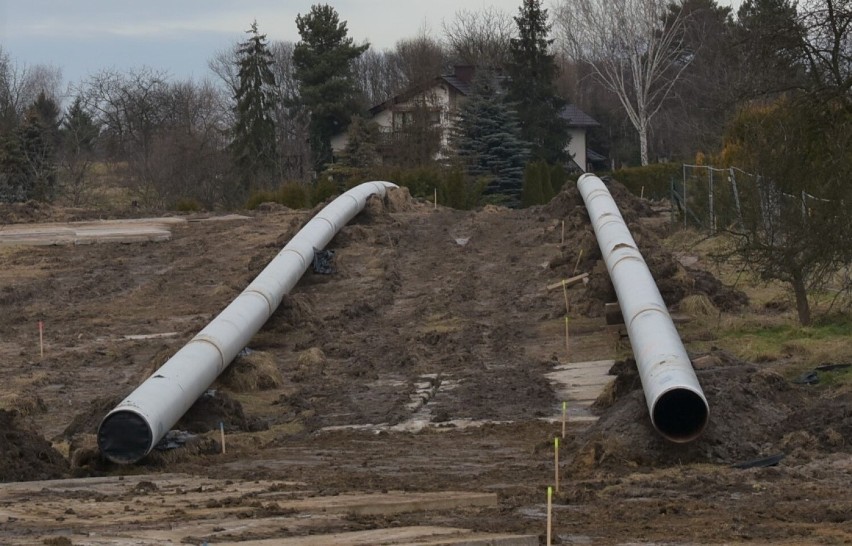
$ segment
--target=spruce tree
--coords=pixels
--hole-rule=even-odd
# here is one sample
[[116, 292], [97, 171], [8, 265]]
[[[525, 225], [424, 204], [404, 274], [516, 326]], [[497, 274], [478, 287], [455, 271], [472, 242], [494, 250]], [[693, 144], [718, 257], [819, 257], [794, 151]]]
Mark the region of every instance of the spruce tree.
[[231, 146], [231, 151], [244, 193], [259, 187], [272, 188], [274, 184], [278, 163], [274, 114], [276, 102], [275, 81], [271, 68], [273, 59], [266, 42], [266, 35], [258, 34], [257, 23], [253, 22], [249, 31], [250, 38], [238, 46], [239, 85], [235, 97], [236, 102], [234, 136]]
[[492, 178], [485, 193], [498, 193], [506, 195], [516, 200], [520, 198], [524, 168], [528, 155], [526, 143], [522, 140], [515, 112], [505, 102], [494, 75], [484, 71], [477, 74], [474, 80], [471, 93], [460, 107], [453, 137], [457, 154], [467, 168], [468, 174], [476, 178], [484, 176]]
[[530, 143], [532, 158], [553, 164], [568, 161], [567, 146], [570, 139], [567, 121], [559, 116], [566, 103], [556, 92], [555, 82], [558, 72], [555, 55], [549, 52], [554, 39], [547, 38], [550, 31], [547, 10], [542, 9], [540, 0], [523, 0], [518, 16], [514, 18], [518, 28], [518, 36], [510, 41], [510, 60], [506, 67], [508, 77], [508, 98], [515, 105], [520, 123], [522, 138]]
[[95, 145], [100, 133], [100, 128], [91, 115], [85, 108], [81, 97], [77, 96], [69, 108], [61, 124], [59, 132], [61, 151], [61, 160], [64, 173], [64, 190], [74, 206], [80, 205], [83, 200], [87, 187], [87, 176], [95, 157]]
[[308, 14], [298, 16], [296, 22], [301, 41], [295, 46], [293, 54], [294, 74], [299, 83], [300, 100], [310, 113], [310, 137], [316, 170], [320, 171], [333, 159], [330, 141], [332, 136], [346, 129], [352, 116], [360, 109], [357, 87], [352, 69], [352, 61], [369, 48], [368, 44], [353, 46], [353, 39], [347, 36], [347, 23], [340, 21], [337, 12], [330, 5], [314, 5]]

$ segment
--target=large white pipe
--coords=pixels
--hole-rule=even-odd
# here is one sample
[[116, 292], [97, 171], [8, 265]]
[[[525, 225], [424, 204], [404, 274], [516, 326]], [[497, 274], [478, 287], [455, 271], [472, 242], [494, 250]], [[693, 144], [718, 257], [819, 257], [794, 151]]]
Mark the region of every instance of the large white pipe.
[[388, 182], [366, 182], [346, 192], [326, 206], [305, 225], [242, 293], [238, 296], [198, 334], [106, 416], [98, 428], [98, 445], [105, 458], [117, 463], [133, 463], [143, 459], [248, 343], [277, 308], [285, 295], [293, 288], [312, 262], [315, 250], [324, 248], [338, 231], [363, 209], [368, 198], [374, 194], [384, 197], [387, 189], [397, 186]]
[[618, 298], [637, 365], [647, 404], [654, 427], [669, 440], [682, 443], [692, 441], [700, 435], [709, 420], [709, 407], [684, 346], [667, 310], [656, 284], [609, 191], [601, 180], [593, 174], [583, 174], [578, 181], [578, 188], [586, 205], [600, 248]]

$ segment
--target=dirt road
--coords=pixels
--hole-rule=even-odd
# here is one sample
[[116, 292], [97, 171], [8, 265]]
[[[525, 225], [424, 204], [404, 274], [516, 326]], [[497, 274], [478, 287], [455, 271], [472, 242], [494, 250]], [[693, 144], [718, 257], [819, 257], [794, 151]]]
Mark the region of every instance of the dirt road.
[[[618, 330], [605, 326], [601, 308], [612, 296], [575, 191], [568, 191], [546, 207], [517, 211], [491, 207], [472, 212], [454, 211], [396, 196], [387, 204], [374, 203], [333, 241], [335, 274], [308, 273], [240, 358], [178, 427], [199, 434], [186, 448], [151, 455], [141, 466], [113, 467], [95, 457], [92, 435], [100, 418], [241, 291], [307, 218], [307, 214], [270, 208], [244, 220], [174, 224], [170, 241], [74, 246], [1, 246], [0, 295], [0, 401], [5, 409], [1, 481], [66, 478], [74, 480], [0, 484], [0, 542], [14, 544], [273, 543], [286, 537], [307, 544], [478, 544], [530, 544], [543, 539], [545, 489], [553, 483], [553, 441], [562, 404], [548, 375], [577, 363], [621, 358], [628, 354]], [[711, 427], [700, 441], [683, 448], [666, 444], [652, 432], [635, 375], [627, 365], [600, 405], [598, 421], [572, 419], [560, 453], [562, 484], [555, 498], [555, 544], [691, 543], [847, 543], [852, 541], [852, 418], [849, 394], [790, 385], [768, 366], [738, 362], [724, 354], [713, 354], [699, 374], [711, 405]], [[647, 229], [636, 236], [667, 298], [678, 298], [702, 286], [665, 254]], [[544, 288], [577, 270], [590, 272], [590, 283], [569, 290], [570, 340], [565, 350], [565, 294]], [[729, 465], [778, 452], [787, 455], [777, 467], [741, 470]], [[633, 225], [648, 209], [630, 200], [624, 210]], [[45, 324], [45, 357], [40, 358], [37, 323]], [[225, 424], [227, 451], [222, 455], [218, 424]]]

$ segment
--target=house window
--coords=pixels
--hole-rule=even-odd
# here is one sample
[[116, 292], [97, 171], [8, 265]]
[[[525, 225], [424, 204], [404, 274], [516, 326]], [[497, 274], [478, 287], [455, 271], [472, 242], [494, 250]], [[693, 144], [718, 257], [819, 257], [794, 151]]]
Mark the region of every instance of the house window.
[[[395, 131], [415, 124], [418, 115], [422, 120], [423, 113], [412, 111], [393, 111], [393, 127]], [[441, 124], [442, 116], [442, 112], [439, 110], [429, 110], [426, 114], [430, 126], [437, 126]]]

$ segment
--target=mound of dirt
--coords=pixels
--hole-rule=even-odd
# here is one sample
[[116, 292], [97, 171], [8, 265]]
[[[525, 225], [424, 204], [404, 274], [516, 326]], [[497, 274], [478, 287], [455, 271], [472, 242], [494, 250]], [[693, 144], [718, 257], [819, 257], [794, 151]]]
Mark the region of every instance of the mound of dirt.
[[71, 439], [80, 434], [96, 434], [99, 426], [104, 417], [124, 399], [123, 395], [95, 398], [89, 404], [88, 408], [75, 416], [60, 436], [61, 439]]
[[581, 445], [573, 464], [577, 471], [589, 471], [596, 468], [621, 469], [631, 467], [663, 467], [688, 463], [733, 464], [778, 453], [795, 454], [797, 460], [808, 460], [813, 452], [845, 450], [852, 448], [843, 441], [852, 431], [852, 411], [849, 404], [852, 394], [848, 393], [829, 399], [821, 398], [806, 388], [793, 385], [776, 373], [738, 360], [726, 353], [719, 351], [712, 353], [714, 366], [696, 371], [710, 407], [710, 422], [699, 440], [686, 444], [676, 444], [668, 441], [653, 429], [635, 364], [632, 359], [616, 363], [612, 370], [617, 376], [613, 387], [596, 403], [600, 418], [580, 439]]
[[69, 469], [68, 463], [62, 455], [52, 447], [49, 442], [34, 432], [23, 427], [19, 424], [12, 413], [0, 409], [0, 428], [4, 431], [0, 436], [0, 482], [8, 482], [67, 478]]
[[219, 429], [220, 423], [223, 423], [226, 430], [237, 431], [257, 431], [266, 428], [264, 423], [246, 416], [239, 401], [233, 399], [224, 392], [211, 390], [206, 392], [194, 403], [173, 428], [198, 434]]
[[[655, 213], [648, 202], [637, 197], [616, 181], [607, 179], [606, 183], [650, 271], [656, 282], [664, 302], [671, 307], [689, 295], [704, 295], [719, 309], [733, 312], [749, 302], [745, 294], [724, 285], [707, 271], [682, 266], [670, 251], [663, 247], [654, 231], [643, 224], [639, 219], [653, 217]], [[558, 270], [560, 275], [568, 277], [577, 272], [591, 272], [584, 300], [579, 302], [579, 310], [588, 316], [599, 316], [603, 309], [603, 304], [616, 301], [615, 291], [605, 267], [584, 203], [575, 185], [570, 184], [542, 209], [547, 215], [565, 222], [565, 242], [562, 246], [560, 255], [550, 260], [550, 269]]]

